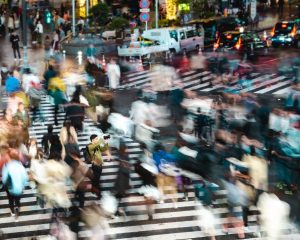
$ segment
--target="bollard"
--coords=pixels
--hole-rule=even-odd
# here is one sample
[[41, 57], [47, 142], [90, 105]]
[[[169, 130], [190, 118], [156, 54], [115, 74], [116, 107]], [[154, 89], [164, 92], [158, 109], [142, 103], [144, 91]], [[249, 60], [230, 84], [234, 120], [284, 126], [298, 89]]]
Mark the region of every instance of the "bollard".
[[78, 64], [81, 65], [82, 63], [82, 51], [78, 51], [77, 55], [78, 54], [77, 58], [78, 56]]
[[105, 72], [106, 70], [106, 62], [105, 57], [103, 54], [102, 63], [102, 67]]
[[144, 71], [143, 64], [141, 56], [139, 57], [138, 70], [139, 71]]

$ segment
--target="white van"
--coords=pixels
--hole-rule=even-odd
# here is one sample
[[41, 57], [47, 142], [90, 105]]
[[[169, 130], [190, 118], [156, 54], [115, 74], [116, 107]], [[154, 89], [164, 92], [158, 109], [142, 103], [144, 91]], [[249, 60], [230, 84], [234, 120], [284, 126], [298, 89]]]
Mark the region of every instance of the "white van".
[[176, 52], [176, 53], [184, 51], [188, 51], [197, 50], [204, 47], [204, 36], [201, 36], [201, 32], [199, 32], [193, 27], [182, 27], [178, 28], [169, 28], [151, 29], [143, 32], [142, 36], [147, 39], [155, 41], [157, 41], [162, 45], [168, 45], [171, 52]]

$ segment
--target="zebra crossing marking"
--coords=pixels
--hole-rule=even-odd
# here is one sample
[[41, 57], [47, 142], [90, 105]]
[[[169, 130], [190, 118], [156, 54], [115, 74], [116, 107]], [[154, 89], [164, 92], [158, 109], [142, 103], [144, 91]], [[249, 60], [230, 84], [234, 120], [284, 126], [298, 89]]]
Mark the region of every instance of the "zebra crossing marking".
[[[245, 86], [239, 91], [243, 93], [250, 92], [257, 94], [263, 94], [270, 93], [274, 95], [279, 95], [287, 93], [291, 88], [291, 80], [284, 76], [279, 76], [276, 74], [251, 73], [251, 78], [248, 82], [252, 84], [249, 87]], [[210, 83], [213, 79], [213, 74], [208, 71], [189, 71], [184, 73], [183, 73], [181, 78], [183, 83], [184, 89], [191, 90], [196, 90], [202, 92], [220, 91], [225, 89], [229, 86], [225, 86], [219, 83], [214, 85], [211, 88]], [[150, 85], [151, 77], [154, 74], [149, 71], [143, 71], [145, 72], [132, 73], [129, 75], [127, 75], [128, 80], [123, 84], [121, 84], [121, 88], [129, 88], [131, 87], [141, 89]], [[231, 83], [229, 87], [232, 88], [239, 86], [239, 82], [236, 81]]]

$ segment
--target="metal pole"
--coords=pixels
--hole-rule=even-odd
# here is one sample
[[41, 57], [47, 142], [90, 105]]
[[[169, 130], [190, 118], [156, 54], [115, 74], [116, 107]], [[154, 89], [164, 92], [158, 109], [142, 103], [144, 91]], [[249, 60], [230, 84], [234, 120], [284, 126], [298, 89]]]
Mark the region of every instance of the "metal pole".
[[155, 0], [155, 24], [157, 30], [158, 28], [158, 0]]
[[148, 22], [146, 20], [145, 25], [145, 29], [147, 32], [148, 28]]
[[75, 19], [75, 0], [72, 0], [72, 33], [74, 37], [76, 33], [75, 32], [75, 24], [76, 26]]
[[28, 66], [28, 58], [27, 53], [28, 55], [27, 48], [27, 15], [27, 4], [26, 0], [22, 0], [22, 10], [23, 8], [22, 15], [22, 31], [23, 49], [23, 68], [27, 68]]
[[89, 10], [89, 0], [86, 0], [86, 23], [88, 26], [88, 22]]

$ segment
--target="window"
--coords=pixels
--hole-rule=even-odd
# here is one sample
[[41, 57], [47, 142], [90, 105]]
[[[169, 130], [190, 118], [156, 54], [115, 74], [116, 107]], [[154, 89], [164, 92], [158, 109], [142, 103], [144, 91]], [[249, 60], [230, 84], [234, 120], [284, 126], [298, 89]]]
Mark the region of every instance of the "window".
[[186, 37], [189, 38], [195, 37], [196, 35], [194, 30], [190, 30], [186, 32]]
[[180, 40], [182, 40], [186, 39], [185, 33], [186, 32], [182, 31], [180, 33]]
[[177, 43], [178, 41], [178, 35], [176, 30], [171, 30], [170, 32], [169, 30], [170, 37], [176, 40]]

